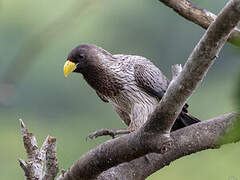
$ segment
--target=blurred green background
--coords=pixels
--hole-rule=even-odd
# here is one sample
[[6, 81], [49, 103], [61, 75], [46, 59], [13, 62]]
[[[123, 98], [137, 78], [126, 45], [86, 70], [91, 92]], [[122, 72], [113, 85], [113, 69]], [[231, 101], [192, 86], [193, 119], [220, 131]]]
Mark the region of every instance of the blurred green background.
[[[33, 1], [29, 0], [0, 0], [0, 52], [1, 56], [0, 67], [0, 174], [0, 180], [24, 179], [23, 173], [18, 164], [17, 159], [26, 157], [21, 138], [18, 119], [22, 118], [30, 130], [41, 144], [47, 135], [51, 135], [57, 138], [57, 150], [60, 168], [68, 168], [79, 156], [108, 139], [104, 137], [96, 140], [85, 141], [85, 135], [100, 128], [123, 128], [124, 126], [110, 105], [102, 102], [95, 93], [86, 83], [79, 74], [73, 74], [68, 78], [63, 77], [63, 66], [67, 55], [73, 47], [81, 43], [93, 43], [100, 46], [114, 54], [135, 54], [145, 56], [151, 60], [171, 79], [171, 65], [178, 63], [184, 64], [191, 51], [203, 34], [204, 30], [179, 16], [174, 12], [156, 0], [103, 0], [99, 1], [89, 0], [70, 0], [66, 1], [52, 0]], [[194, 115], [203, 120], [235, 110], [234, 90], [238, 75], [240, 62], [240, 50], [227, 43], [221, 52], [215, 64], [210, 70], [206, 78], [190, 100], [190, 112]], [[231, 175], [240, 179], [239, 163], [240, 144], [238, 143], [224, 146], [216, 150], [209, 150], [179, 159], [147, 179], [151, 180], [164, 179], [194, 180], [210, 179], [227, 180]], [[228, 0], [195, 1], [194, 3], [217, 14]]]

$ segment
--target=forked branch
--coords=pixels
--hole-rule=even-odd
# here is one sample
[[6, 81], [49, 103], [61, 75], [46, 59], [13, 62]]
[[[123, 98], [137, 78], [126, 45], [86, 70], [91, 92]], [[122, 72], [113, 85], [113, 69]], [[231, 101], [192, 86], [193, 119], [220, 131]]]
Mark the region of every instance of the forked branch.
[[[38, 148], [37, 142], [35, 136], [31, 133], [29, 133], [23, 121], [20, 118], [20, 123], [22, 134], [24, 146], [26, 150], [27, 156], [27, 161], [20, 159], [19, 160], [20, 165], [23, 170], [24, 171], [26, 180], [54, 180], [58, 172], [58, 162], [56, 156], [56, 140], [54, 137], [48, 136], [44, 142], [40, 150]], [[46, 166], [44, 171], [44, 162], [46, 162]]]
[[[123, 163], [104, 172], [97, 177], [97, 180], [110, 180], [118, 178], [122, 180], [143, 180], [155, 172], [159, 170], [168, 165], [175, 160], [190, 154], [204, 150], [209, 149], [213, 149], [218, 148], [222, 145], [239, 141], [240, 139], [240, 134], [239, 130], [240, 122], [236, 117], [236, 114], [230, 113], [201, 122], [185, 128], [180, 129], [171, 133], [171, 136], [173, 140], [173, 144], [172, 149], [168, 152], [164, 154], [151, 153], [127, 163]], [[230, 139], [228, 135], [232, 135], [234, 134], [238, 134], [238, 136], [233, 136]]]

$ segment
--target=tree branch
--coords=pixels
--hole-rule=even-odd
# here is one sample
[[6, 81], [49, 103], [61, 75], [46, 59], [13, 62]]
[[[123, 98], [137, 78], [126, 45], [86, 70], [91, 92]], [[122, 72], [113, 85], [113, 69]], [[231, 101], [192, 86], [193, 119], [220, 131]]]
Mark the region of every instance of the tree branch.
[[238, 23], [240, 19], [240, 10], [239, 6], [240, 2], [239, 0], [232, 0], [225, 6], [216, 19], [210, 26], [194, 49], [183, 68], [182, 72], [176, 77], [178, 78], [172, 80], [166, 92], [161, 101], [152, 115], [148, 123], [146, 123], [144, 129], [151, 132], [167, 131], [169, 132], [174, 122], [172, 119], [176, 119], [180, 113], [185, 103], [201, 82], [211, 66], [228, 37], [230, 33], [233, 29]]
[[[168, 165], [175, 160], [190, 154], [201, 151], [207, 149], [215, 149], [224, 144], [240, 141], [239, 129], [235, 128], [236, 127], [236, 123], [240, 123], [236, 118], [236, 114], [230, 113], [201, 122], [178, 130], [171, 133], [171, 136], [173, 140], [173, 144], [172, 149], [168, 152], [162, 155], [162, 154], [151, 153], [127, 163], [123, 163], [104, 172], [98, 176], [97, 180], [110, 180], [114, 179], [129, 180], [143, 180], [155, 172]], [[227, 134], [232, 134], [233, 132], [237, 132], [238, 136], [235, 136], [231, 139], [227, 137], [226, 141], [222, 141]]]
[[[20, 123], [22, 134], [24, 146], [25, 147], [28, 159], [26, 163], [23, 159], [19, 159], [20, 166], [23, 170], [25, 175], [26, 180], [54, 180], [59, 170], [58, 167], [58, 162], [56, 156], [56, 139], [50, 136], [47, 137], [39, 152], [37, 142], [35, 136], [31, 133], [29, 133], [23, 121], [20, 118]], [[44, 165], [44, 161], [46, 161], [46, 167], [43, 176]]]
[[40, 152], [38, 151], [38, 147], [37, 142], [35, 136], [34, 137], [32, 133], [29, 133], [23, 121], [20, 118], [20, 123], [23, 140], [24, 146], [26, 150], [28, 160], [26, 163], [24, 160], [20, 159], [19, 160], [20, 165], [24, 171], [25, 172], [25, 176], [27, 180], [31, 180], [32, 178], [39, 179], [41, 178], [42, 171], [43, 165], [43, 161], [42, 161]]
[[48, 145], [46, 151], [46, 167], [43, 176], [42, 180], [54, 180], [54, 179], [59, 171], [58, 162], [56, 155], [56, 138], [50, 137], [50, 135], [47, 139], [48, 141]]
[[210, 26], [198, 44], [193, 51], [180, 74], [170, 84], [166, 93], [150, 118], [143, 127], [132, 133], [113, 140], [108, 141], [93, 149], [79, 159], [60, 179], [64, 180], [71, 179], [90, 179], [95, 178], [102, 172], [121, 163], [130, 161], [152, 152], [164, 153], [170, 150], [172, 141], [169, 136], [170, 130], [175, 120], [181, 111], [183, 106], [202, 80], [206, 73], [213, 63], [215, 58], [218, 54], [233, 28], [237, 25], [240, 19], [240, 0], [232, 0], [225, 6], [216, 19]]
[[[205, 29], [207, 29], [210, 25], [216, 18], [216, 15], [210, 12], [205, 9], [198, 7], [188, 0], [158, 0], [163, 3], [167, 6], [171, 8], [181, 16], [190, 21], [191, 21], [196, 24], [199, 25]], [[228, 43], [229, 42], [236, 46], [240, 47], [240, 30], [237, 28], [235, 28], [230, 35], [228, 39]]]

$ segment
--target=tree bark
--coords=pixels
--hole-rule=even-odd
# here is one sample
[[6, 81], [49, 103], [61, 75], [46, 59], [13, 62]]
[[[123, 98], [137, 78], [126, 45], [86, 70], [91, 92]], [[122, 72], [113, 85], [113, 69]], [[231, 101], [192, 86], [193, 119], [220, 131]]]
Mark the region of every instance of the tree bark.
[[[191, 1], [187, 0], [158, 0], [161, 2], [170, 8], [171, 8], [177, 13], [181, 16], [190, 21], [200, 26], [205, 29], [207, 29], [210, 25], [216, 18], [217, 16], [211, 12], [205, 9], [199, 7], [193, 4]], [[235, 28], [231, 33], [227, 41], [234, 45], [240, 47], [240, 30], [237, 28]]]
[[[23, 170], [25, 175], [25, 179], [28, 180], [54, 180], [59, 170], [58, 167], [58, 162], [56, 156], [56, 138], [54, 138], [50, 136], [47, 137], [39, 151], [37, 142], [35, 136], [31, 133], [29, 132], [24, 123], [20, 118], [20, 123], [23, 140], [24, 146], [26, 150], [28, 160], [25, 162], [24, 160], [20, 159], [19, 160], [20, 166]], [[46, 166], [44, 171], [44, 162], [46, 162]]]
[[[238, 126], [240, 125], [239, 120], [236, 119], [236, 115], [234, 113], [230, 113], [201, 122], [185, 128], [180, 129], [171, 133], [171, 136], [173, 140], [173, 144], [172, 149], [168, 152], [164, 154], [151, 153], [127, 163], [123, 163], [104, 172], [100, 174], [97, 178], [97, 180], [143, 180], [155, 172], [159, 170], [168, 165], [175, 160], [190, 154], [201, 151], [207, 149], [215, 149], [219, 147], [224, 144], [236, 142], [240, 140], [240, 135]], [[224, 138], [227, 134], [231, 134], [236, 132], [239, 136], [233, 136], [233, 138], [226, 138], [224, 142]]]

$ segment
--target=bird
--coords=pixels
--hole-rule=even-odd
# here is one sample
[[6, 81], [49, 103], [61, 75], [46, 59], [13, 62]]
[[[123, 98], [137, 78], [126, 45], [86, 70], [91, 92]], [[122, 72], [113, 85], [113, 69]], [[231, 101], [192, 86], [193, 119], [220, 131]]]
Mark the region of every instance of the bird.
[[[80, 44], [72, 49], [68, 55], [64, 67], [64, 76], [68, 76], [73, 72], [82, 74], [83, 77], [90, 86], [94, 89], [101, 100], [106, 103], [110, 103], [123, 122], [127, 125], [127, 129], [112, 130], [104, 129], [95, 132], [88, 135], [88, 137], [92, 138], [105, 135], [109, 135], [113, 137], [119, 134], [126, 134], [134, 131], [141, 127], [148, 119], [149, 115], [154, 111], [167, 89], [170, 82], [157, 66], [154, 65], [151, 61], [144, 57], [135, 55], [130, 55], [118, 54], [114, 55], [100, 47], [93, 44]], [[189, 114], [187, 109], [189, 105], [185, 104], [180, 114], [174, 124], [171, 131], [173, 131], [201, 121], [199, 119]]]

